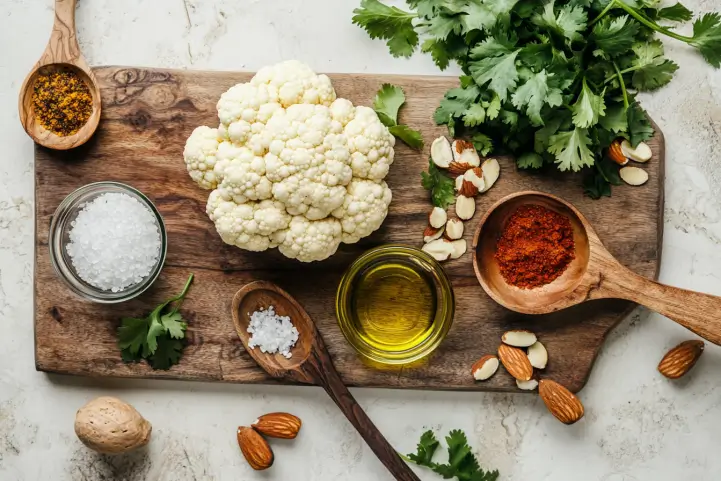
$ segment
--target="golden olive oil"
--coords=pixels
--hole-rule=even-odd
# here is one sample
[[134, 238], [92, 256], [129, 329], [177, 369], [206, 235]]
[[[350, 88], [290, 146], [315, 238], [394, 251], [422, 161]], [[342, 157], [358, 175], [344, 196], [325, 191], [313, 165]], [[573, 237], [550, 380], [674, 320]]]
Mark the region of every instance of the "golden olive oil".
[[432, 333], [432, 325], [435, 317], [437, 304], [436, 292], [433, 281], [424, 273], [401, 261], [373, 265], [359, 274], [354, 287], [352, 303], [354, 316], [355, 329], [364, 342], [382, 351], [395, 352], [414, 348], [424, 342]]

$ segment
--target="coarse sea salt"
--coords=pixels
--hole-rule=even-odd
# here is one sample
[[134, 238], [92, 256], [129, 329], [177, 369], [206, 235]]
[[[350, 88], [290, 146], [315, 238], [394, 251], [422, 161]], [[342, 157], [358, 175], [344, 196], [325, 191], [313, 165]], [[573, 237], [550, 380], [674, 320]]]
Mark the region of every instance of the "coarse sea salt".
[[123, 193], [104, 193], [82, 206], [75, 220], [71, 222], [68, 242], [66, 249], [73, 266], [79, 277], [92, 286], [105, 291], [119, 292], [140, 282], [149, 275], [157, 263], [160, 255], [161, 239], [158, 223], [152, 212], [143, 204], [135, 198]]
[[295, 328], [288, 316], [280, 316], [275, 313], [274, 306], [269, 306], [267, 310], [262, 308], [250, 314], [250, 322], [246, 332], [252, 334], [247, 345], [252, 349], [259, 347], [263, 353], [279, 353], [288, 358], [292, 357], [290, 350], [297, 342], [299, 335], [297, 328]]

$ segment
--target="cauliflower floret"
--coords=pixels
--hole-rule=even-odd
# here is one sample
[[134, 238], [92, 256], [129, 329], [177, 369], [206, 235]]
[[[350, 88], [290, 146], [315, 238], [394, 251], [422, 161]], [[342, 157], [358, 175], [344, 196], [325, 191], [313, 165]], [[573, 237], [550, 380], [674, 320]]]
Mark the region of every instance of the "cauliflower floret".
[[380, 121], [376, 113], [368, 107], [358, 106], [355, 110], [355, 117], [346, 125], [344, 132], [348, 140], [348, 145], [351, 156], [351, 165], [354, 176], [378, 181], [385, 178], [393, 161], [394, 153], [395, 138]]
[[283, 241], [278, 247], [281, 253], [287, 257], [296, 259], [302, 262], [311, 262], [325, 259], [335, 253], [341, 241], [342, 231], [341, 224], [337, 219], [330, 217], [324, 219], [312, 221], [303, 216], [295, 216], [291, 221]]
[[265, 175], [265, 162], [263, 158], [255, 156], [248, 148], [241, 148], [235, 150], [235, 156], [231, 158], [228, 164], [223, 166], [223, 180], [218, 188], [224, 192], [224, 197], [240, 204], [250, 200], [262, 200], [271, 198], [272, 183]]
[[356, 243], [362, 238], [369, 235], [380, 227], [386, 217], [392, 197], [392, 193], [385, 182], [378, 183], [371, 181], [359, 179], [354, 179], [347, 188], [348, 193], [345, 198], [342, 206], [333, 212], [333, 216], [340, 219], [343, 231], [342, 242], [349, 244]]
[[191, 178], [204, 188], [215, 189], [208, 198], [207, 212], [224, 242], [254, 252], [276, 247], [286, 256], [307, 262], [325, 259], [336, 251], [340, 242], [353, 243], [377, 230], [386, 216], [392, 193], [383, 181], [393, 160], [394, 138], [369, 107], [356, 107], [347, 99], [338, 99], [328, 76], [316, 74], [307, 66], [294, 60], [261, 69], [250, 81], [233, 87], [223, 94], [217, 104], [219, 128], [199, 127], [188, 140], [184, 155]]
[[214, 190], [209, 197], [206, 209], [210, 219], [214, 221], [218, 232], [224, 242], [251, 251], [262, 251], [276, 246], [283, 241], [284, 231], [289, 225], [291, 221], [291, 216], [287, 214], [283, 204], [276, 201], [268, 200], [239, 204], [224, 199], [222, 190]]
[[219, 179], [214, 170], [216, 164], [219, 145], [218, 130], [206, 126], [202, 126], [195, 129], [187, 140], [183, 154], [188, 172], [191, 177], [201, 188], [208, 189], [213, 189], [217, 186]]
[[254, 86], [265, 84], [276, 89], [281, 104], [285, 107], [296, 104], [315, 104], [330, 105], [337, 96], [330, 80], [326, 75], [318, 75], [308, 66], [296, 60], [291, 60], [260, 69], [250, 82]]

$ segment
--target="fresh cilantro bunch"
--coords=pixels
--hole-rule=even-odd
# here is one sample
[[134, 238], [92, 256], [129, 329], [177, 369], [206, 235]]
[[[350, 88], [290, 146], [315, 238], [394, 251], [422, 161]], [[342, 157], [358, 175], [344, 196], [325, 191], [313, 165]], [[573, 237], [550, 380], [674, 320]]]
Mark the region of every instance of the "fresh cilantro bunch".
[[378, 91], [374, 100], [374, 109], [382, 123], [388, 128], [390, 133], [401, 140], [412, 148], [419, 150], [423, 148], [423, 142], [422, 135], [419, 131], [412, 129], [406, 125], [398, 123], [398, 114], [400, 107], [404, 104], [406, 99], [402, 88], [387, 83], [382, 85], [381, 89]]
[[714, 67], [721, 67], [721, 14], [707, 13], [693, 21], [693, 36], [681, 35], [665, 24], [692, 20], [694, 14], [681, 4], [659, 9], [660, 0], [405, 0], [413, 12], [385, 5], [377, 0], [363, 0], [352, 19], [374, 38], [385, 39], [393, 56], [409, 57], [420, 46], [421, 52], [429, 53], [442, 71], [454, 60], [461, 68], [460, 86], [448, 91], [434, 115], [435, 123], [447, 125], [451, 136], [463, 136], [471, 139], [481, 153], [514, 154], [520, 169], [555, 168], [562, 171], [589, 171], [584, 187], [589, 196], [610, 195], [610, 186], [616, 178], [615, 165], [601, 165], [602, 153], [617, 136], [627, 138], [633, 146], [652, 137], [654, 132], [646, 114], [636, 100], [636, 92], [656, 90], [670, 82], [679, 66], [665, 57], [663, 44], [653, 36], [658, 33], [692, 45]]
[[152, 368], [167, 370], [173, 365], [178, 363], [182, 353], [187, 325], [180, 314], [179, 310], [194, 278], [191, 273], [181, 293], [159, 305], [146, 318], [123, 318], [117, 331], [118, 339], [118, 345], [121, 350], [122, 359], [126, 362], [138, 362], [142, 359], [146, 359]]
[[452, 430], [445, 439], [448, 445], [448, 463], [444, 464], [434, 463], [433, 458], [434, 454], [440, 444], [432, 431], [428, 430], [422, 435], [417, 447], [417, 452], [403, 456], [406, 460], [428, 468], [439, 474], [445, 479], [455, 478], [461, 481], [496, 481], [499, 475], [498, 471], [485, 471], [481, 469], [477, 459], [472, 453], [465, 434], [460, 430]]

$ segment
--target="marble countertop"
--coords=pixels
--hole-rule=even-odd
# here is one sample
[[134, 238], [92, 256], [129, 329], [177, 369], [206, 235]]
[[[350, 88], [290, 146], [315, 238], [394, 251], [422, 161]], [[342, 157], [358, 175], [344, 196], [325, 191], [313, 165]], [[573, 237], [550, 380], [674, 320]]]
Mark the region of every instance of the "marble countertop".
[[[17, 94], [23, 79], [44, 48], [53, 18], [51, 0], [3, 0], [0, 4], [0, 177], [0, 479], [4, 481], [68, 480], [169, 481], [202, 480], [385, 480], [391, 477], [327, 396], [317, 388], [201, 384], [163, 381], [120, 381], [52, 376], [35, 372], [33, 356], [33, 145], [18, 123]], [[710, 345], [690, 376], [672, 383], [656, 373], [656, 365], [667, 348], [693, 336], [664, 317], [639, 309], [612, 332], [581, 395], [588, 415], [573, 427], [563, 426], [550, 416], [536, 395], [520, 395], [356, 389], [353, 393], [396, 448], [403, 452], [412, 451], [420, 434], [429, 427], [443, 434], [454, 428], [464, 429], [484, 466], [501, 470], [501, 480], [550, 481], [718, 480], [721, 473], [721, 458], [718, 453], [721, 424], [721, 349]], [[283, 59], [298, 58], [320, 71], [431, 74], [438, 72], [428, 57], [418, 55], [408, 61], [391, 58], [382, 42], [370, 40], [362, 30], [351, 25], [350, 16], [360, 0], [80, 0], [77, 13], [78, 35], [82, 50], [91, 64], [141, 65], [192, 69], [251, 70]], [[668, 55], [682, 66], [671, 85], [654, 94], [641, 97], [644, 106], [663, 129], [667, 143], [666, 211], [661, 281], [684, 287], [721, 295], [721, 203], [721, 70], [714, 70], [683, 44], [667, 43]], [[148, 450], [113, 458], [93, 454], [76, 439], [73, 430], [74, 413], [85, 401], [102, 394], [117, 395], [135, 406], [155, 426]], [[261, 412], [287, 410], [301, 416], [305, 426], [296, 441], [275, 443], [276, 462], [272, 469], [262, 474], [252, 472], [240, 454], [235, 439], [235, 426], [252, 422]], [[683, 3], [696, 12], [719, 9], [716, 0], [687, 0]], [[435, 474], [417, 470], [423, 480], [439, 480]]]

